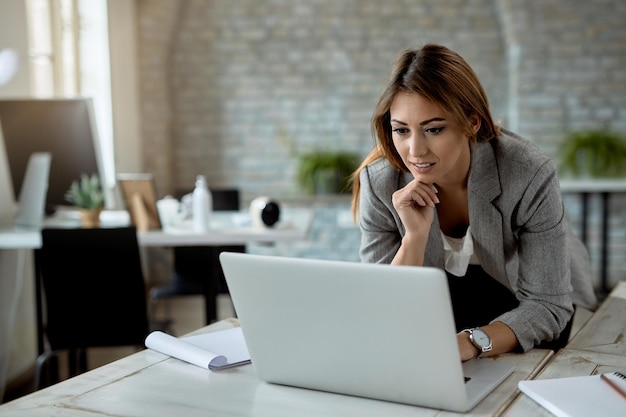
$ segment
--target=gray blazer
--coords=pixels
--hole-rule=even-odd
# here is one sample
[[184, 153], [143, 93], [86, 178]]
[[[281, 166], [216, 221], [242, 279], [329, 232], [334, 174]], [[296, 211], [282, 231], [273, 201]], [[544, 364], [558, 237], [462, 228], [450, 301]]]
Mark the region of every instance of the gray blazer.
[[[585, 247], [571, 232], [562, 203], [556, 163], [530, 141], [503, 129], [500, 136], [488, 142], [478, 143], [472, 151], [472, 164], [468, 187], [470, 221], [475, 253], [487, 273], [514, 292], [520, 303], [518, 307], [493, 319], [508, 325], [516, 335], [522, 349], [526, 351], [543, 341], [557, 338], [573, 314], [573, 304], [592, 310], [596, 308], [597, 303], [592, 286], [588, 253]], [[361, 242], [360, 257], [363, 262], [390, 263], [398, 250], [405, 232], [401, 221], [392, 204], [392, 194], [412, 180], [411, 173], [403, 173], [392, 167], [386, 159], [380, 159], [368, 165], [361, 173], [360, 214]], [[425, 265], [444, 269], [444, 249], [436, 212], [431, 228], [425, 254]]]

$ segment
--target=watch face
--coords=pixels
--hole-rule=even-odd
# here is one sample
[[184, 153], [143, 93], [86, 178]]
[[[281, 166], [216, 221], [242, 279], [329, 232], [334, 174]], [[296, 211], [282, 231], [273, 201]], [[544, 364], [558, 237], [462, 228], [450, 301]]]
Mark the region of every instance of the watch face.
[[488, 335], [483, 331], [479, 329], [474, 329], [473, 332], [473, 337], [476, 343], [481, 346], [485, 347], [489, 346], [490, 342], [490, 339]]

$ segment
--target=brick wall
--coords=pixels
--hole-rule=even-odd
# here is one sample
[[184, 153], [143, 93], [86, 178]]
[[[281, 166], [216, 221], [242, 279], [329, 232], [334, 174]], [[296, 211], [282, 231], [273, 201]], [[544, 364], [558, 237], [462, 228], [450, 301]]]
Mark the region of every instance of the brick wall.
[[[572, 129], [603, 127], [626, 133], [626, 6], [626, 2], [603, 0], [469, 0], [384, 1], [368, 0], [138, 0], [138, 27], [145, 169], [155, 174], [160, 195], [191, 186], [197, 173], [206, 175], [211, 187], [237, 186], [242, 190], [244, 203], [261, 194], [282, 198], [296, 198], [300, 193], [294, 179], [298, 155], [314, 148], [345, 149], [365, 155], [372, 146], [369, 117], [395, 56], [403, 49], [429, 42], [442, 43], [461, 53], [477, 72], [489, 96], [494, 117], [537, 143], [553, 156], [564, 133]], [[612, 201], [610, 270], [613, 277], [626, 278], [626, 198], [622, 196]], [[567, 207], [576, 222], [576, 200], [566, 199]], [[597, 263], [597, 238], [588, 242], [592, 255]], [[599, 227], [599, 215], [592, 213], [592, 231]]]

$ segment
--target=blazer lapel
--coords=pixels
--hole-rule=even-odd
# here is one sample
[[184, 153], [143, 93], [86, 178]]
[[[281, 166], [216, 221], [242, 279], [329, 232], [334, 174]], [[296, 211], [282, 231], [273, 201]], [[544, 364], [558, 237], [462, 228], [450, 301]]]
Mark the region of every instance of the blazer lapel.
[[502, 194], [502, 190], [494, 147], [497, 143], [490, 142], [478, 143], [474, 149], [473, 163], [468, 186], [469, 211], [471, 232], [474, 239], [474, 250], [479, 259], [484, 270], [492, 277], [506, 277], [502, 216], [498, 204], [499, 198]]
[[440, 226], [438, 220], [437, 212], [435, 209], [434, 218], [429, 232], [429, 236], [424, 257], [424, 265], [428, 265], [444, 269], [445, 265], [443, 243], [443, 239], [440, 230]]

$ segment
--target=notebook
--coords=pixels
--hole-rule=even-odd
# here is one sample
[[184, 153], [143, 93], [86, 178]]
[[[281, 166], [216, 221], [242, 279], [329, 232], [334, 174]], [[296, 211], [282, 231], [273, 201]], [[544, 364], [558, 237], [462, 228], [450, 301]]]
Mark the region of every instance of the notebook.
[[518, 388], [526, 395], [558, 417], [579, 417], [594, 416], [611, 417], [626, 416], [626, 376], [619, 372], [613, 372], [600, 375], [581, 376], [519, 381]]
[[456, 341], [456, 333], [446, 277], [442, 270], [428, 267], [411, 267], [223, 252], [220, 259], [234, 307], [241, 326], [255, 372], [259, 379], [273, 383], [453, 411], [468, 411], [505, 379], [515, 369], [512, 364], [487, 358], [461, 362]]

